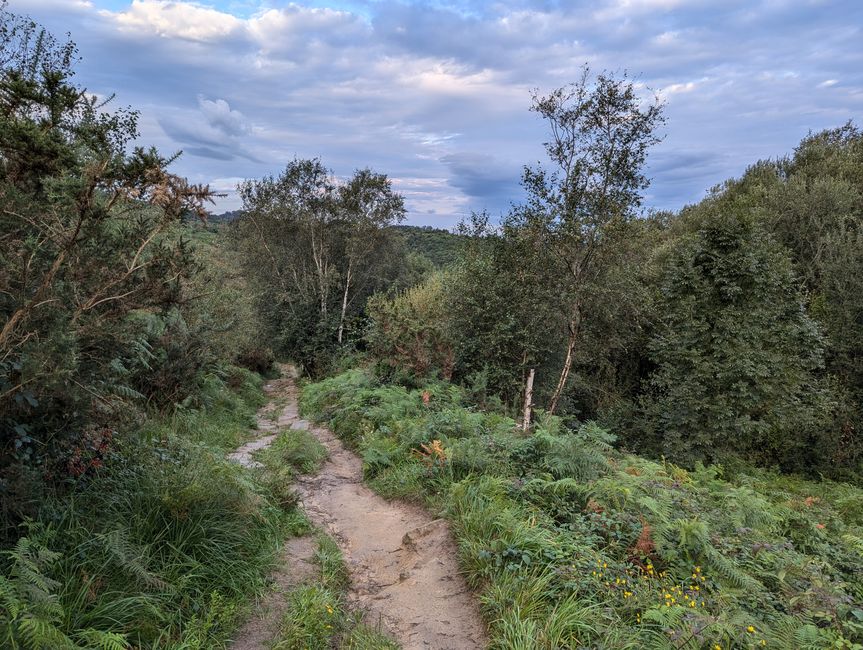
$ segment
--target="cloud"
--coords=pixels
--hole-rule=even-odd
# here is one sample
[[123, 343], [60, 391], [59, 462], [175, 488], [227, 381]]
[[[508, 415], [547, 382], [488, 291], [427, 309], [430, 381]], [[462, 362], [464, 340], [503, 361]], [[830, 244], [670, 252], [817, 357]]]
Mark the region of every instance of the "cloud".
[[218, 99], [214, 101], [206, 99], [203, 95], [198, 95], [198, 101], [199, 109], [212, 127], [221, 131], [226, 135], [230, 137], [244, 135], [250, 133], [250, 128], [243, 115], [239, 111], [231, 109], [227, 101], [223, 99]]
[[[315, 0], [288, 2], [265, 0], [10, 0], [10, 10], [29, 13], [56, 33], [72, 32], [82, 56], [76, 80], [104, 97], [116, 92], [118, 104], [139, 108], [142, 143], [185, 152], [174, 168], [196, 182], [255, 177], [276, 172], [295, 156], [319, 157], [341, 177], [367, 165], [398, 180], [414, 222], [450, 225], [475, 208], [499, 212], [521, 197], [520, 166], [544, 160], [545, 123], [529, 111], [531, 88], [547, 91], [576, 79], [583, 62], [597, 70], [630, 71], [647, 97], [653, 88], [666, 100], [667, 138], [650, 154], [648, 174], [654, 179], [646, 201], [652, 207], [677, 208], [702, 196], [705, 189], [743, 170], [756, 159], [788, 153], [807, 132], [841, 124], [863, 111], [863, 3], [840, 0], [827, 12], [820, 3], [767, 0], [602, 0], [595, 4], [539, 0], [374, 0]], [[220, 206], [238, 207], [232, 191]]]
[[[453, 187], [463, 192], [480, 209], [488, 208], [494, 210], [506, 209], [509, 201], [522, 195], [519, 183], [522, 169], [518, 164], [507, 163], [488, 154], [473, 152], [460, 152], [443, 156], [440, 161], [448, 167], [451, 173], [449, 183]], [[509, 197], [502, 202], [501, 197]]]
[[132, 33], [149, 33], [168, 38], [177, 38], [195, 41], [210, 41], [222, 38], [242, 29], [243, 25], [242, 21], [230, 15], [214, 9], [186, 2], [174, 2], [166, 0], [133, 0], [130, 8], [119, 12], [101, 11], [102, 15], [116, 22], [120, 29]]
[[258, 158], [247, 148], [243, 138], [251, 133], [251, 129], [241, 112], [232, 109], [225, 99], [208, 100], [202, 95], [197, 95], [198, 111], [179, 111], [172, 115], [161, 118], [157, 121], [165, 133], [176, 142], [183, 146], [185, 153], [204, 158], [227, 161], [243, 158], [256, 163]]

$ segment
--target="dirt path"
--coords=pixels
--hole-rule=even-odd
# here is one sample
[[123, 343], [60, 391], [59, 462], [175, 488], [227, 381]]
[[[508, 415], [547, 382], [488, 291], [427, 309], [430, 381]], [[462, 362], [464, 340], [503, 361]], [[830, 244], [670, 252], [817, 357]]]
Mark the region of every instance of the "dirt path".
[[[363, 612], [367, 623], [373, 626], [379, 625], [405, 649], [468, 650], [484, 648], [487, 644], [486, 632], [474, 597], [468, 590], [458, 570], [455, 549], [445, 520], [433, 519], [425, 510], [401, 502], [384, 500], [363, 484], [361, 461], [327, 429], [312, 426], [311, 431], [328, 449], [330, 455], [318, 475], [300, 478], [296, 486], [306, 513], [315, 525], [329, 533], [339, 543], [351, 576], [349, 598], [353, 608]], [[292, 378], [287, 376], [269, 384], [270, 392], [282, 396], [284, 406], [276, 422], [279, 428], [306, 428], [309, 424], [298, 419], [296, 387]], [[255, 463], [251, 455], [264, 438], [274, 439], [274, 433], [240, 447], [232, 456], [244, 464]], [[250, 649], [257, 646], [235, 644], [234, 648]]]
[[[257, 604], [255, 613], [235, 635], [231, 650], [265, 650], [278, 634], [281, 620], [286, 608], [288, 595], [296, 586], [313, 581], [319, 572], [314, 562], [317, 543], [313, 535], [287, 539], [281, 553], [278, 567], [272, 576], [273, 587]], [[283, 429], [293, 426], [298, 422], [297, 395], [293, 368], [282, 367], [283, 376], [266, 384], [263, 391], [272, 399], [257, 412], [257, 430], [263, 434], [243, 445], [227, 457], [247, 467], [263, 467], [252, 457], [254, 453], [269, 446]]]

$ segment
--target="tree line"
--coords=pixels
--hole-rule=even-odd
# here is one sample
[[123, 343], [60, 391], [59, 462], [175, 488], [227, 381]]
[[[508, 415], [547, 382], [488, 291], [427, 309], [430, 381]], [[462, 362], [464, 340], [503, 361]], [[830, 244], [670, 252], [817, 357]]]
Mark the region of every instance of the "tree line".
[[243, 184], [244, 215], [233, 224], [249, 273], [261, 288], [259, 302], [278, 352], [301, 360], [314, 375], [324, 371], [347, 350], [367, 353], [387, 376], [409, 382], [434, 376], [468, 385], [483, 403], [491, 400], [513, 413], [522, 411], [529, 376], [536, 376], [531, 406], [578, 421], [597, 419], [619, 431], [624, 445], [681, 463], [748, 461], [798, 471], [843, 475], [859, 471], [863, 387], [861, 314], [863, 181], [863, 134], [852, 124], [807, 136], [790, 156], [756, 163], [741, 177], [712, 188], [704, 200], [674, 213], [643, 210], [649, 149], [661, 140], [665, 109], [657, 97], [642, 97], [627, 75], [593, 74], [586, 66], [576, 83], [532, 98], [532, 109], [548, 124], [547, 163], [525, 168], [522, 180], [528, 198], [497, 220], [477, 213], [460, 225], [457, 254], [442, 271], [408, 250], [393, 226], [404, 218], [404, 205], [385, 177], [365, 169], [341, 184], [316, 160], [292, 161], [281, 176]]

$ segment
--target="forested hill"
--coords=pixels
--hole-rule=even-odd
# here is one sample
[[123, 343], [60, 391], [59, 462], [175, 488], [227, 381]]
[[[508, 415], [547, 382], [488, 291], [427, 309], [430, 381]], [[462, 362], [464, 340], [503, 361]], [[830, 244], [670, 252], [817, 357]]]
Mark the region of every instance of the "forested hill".
[[447, 230], [426, 226], [418, 226], [398, 225], [391, 228], [403, 235], [407, 250], [422, 255], [432, 262], [435, 267], [442, 268], [455, 263], [461, 255], [466, 236], [453, 233]]
[[[444, 229], [425, 226], [396, 225], [390, 227], [403, 236], [407, 251], [419, 254], [429, 260], [435, 268], [443, 268], [452, 264], [457, 261], [461, 253], [466, 236], [457, 234]], [[242, 210], [234, 210], [208, 216], [208, 221], [215, 224], [229, 223], [234, 221], [242, 216]]]

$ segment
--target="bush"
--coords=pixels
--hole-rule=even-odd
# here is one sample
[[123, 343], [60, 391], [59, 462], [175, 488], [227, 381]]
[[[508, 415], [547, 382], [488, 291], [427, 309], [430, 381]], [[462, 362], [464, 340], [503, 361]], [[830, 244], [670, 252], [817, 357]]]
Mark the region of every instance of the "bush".
[[[433, 397], [425, 404], [422, 389], [380, 385], [364, 372], [352, 371], [306, 387], [303, 398], [305, 411], [324, 420], [360, 450], [371, 486], [385, 496], [422, 500], [444, 510], [457, 540], [460, 564], [470, 585], [481, 590], [483, 612], [490, 624], [493, 648], [649, 647], [763, 647], [853, 647], [863, 641], [863, 585], [858, 570], [863, 560], [863, 494], [857, 487], [775, 474], [738, 462], [733, 471], [697, 464], [693, 471], [619, 452], [610, 447], [615, 437], [592, 422], [569, 431], [558, 418], [541, 416], [533, 435], [524, 435], [511, 419], [472, 412], [459, 405], [460, 391], [437, 383], [424, 389]], [[419, 446], [430, 439], [439, 441], [440, 457]]]
[[[88, 646], [160, 648], [174, 644], [197, 648], [220, 647], [232, 631], [246, 600], [263, 586], [282, 539], [296, 519], [281, 509], [276, 495], [250, 481], [246, 470], [222, 459], [220, 447], [234, 443], [230, 436], [247, 427], [252, 407], [218, 381], [211, 382], [204, 392], [211, 407], [179, 412], [170, 419], [146, 426], [142, 437], [124, 436], [108, 450], [100, 463], [79, 476], [72, 492], [59, 492], [43, 497], [33, 523], [21, 530], [22, 536], [0, 567], [3, 599], [15, 605], [0, 615], [0, 636], [25, 648], [38, 648], [40, 638], [52, 647], [64, 647], [61, 635]], [[244, 392], [251, 393], [255, 385], [250, 376]]]

